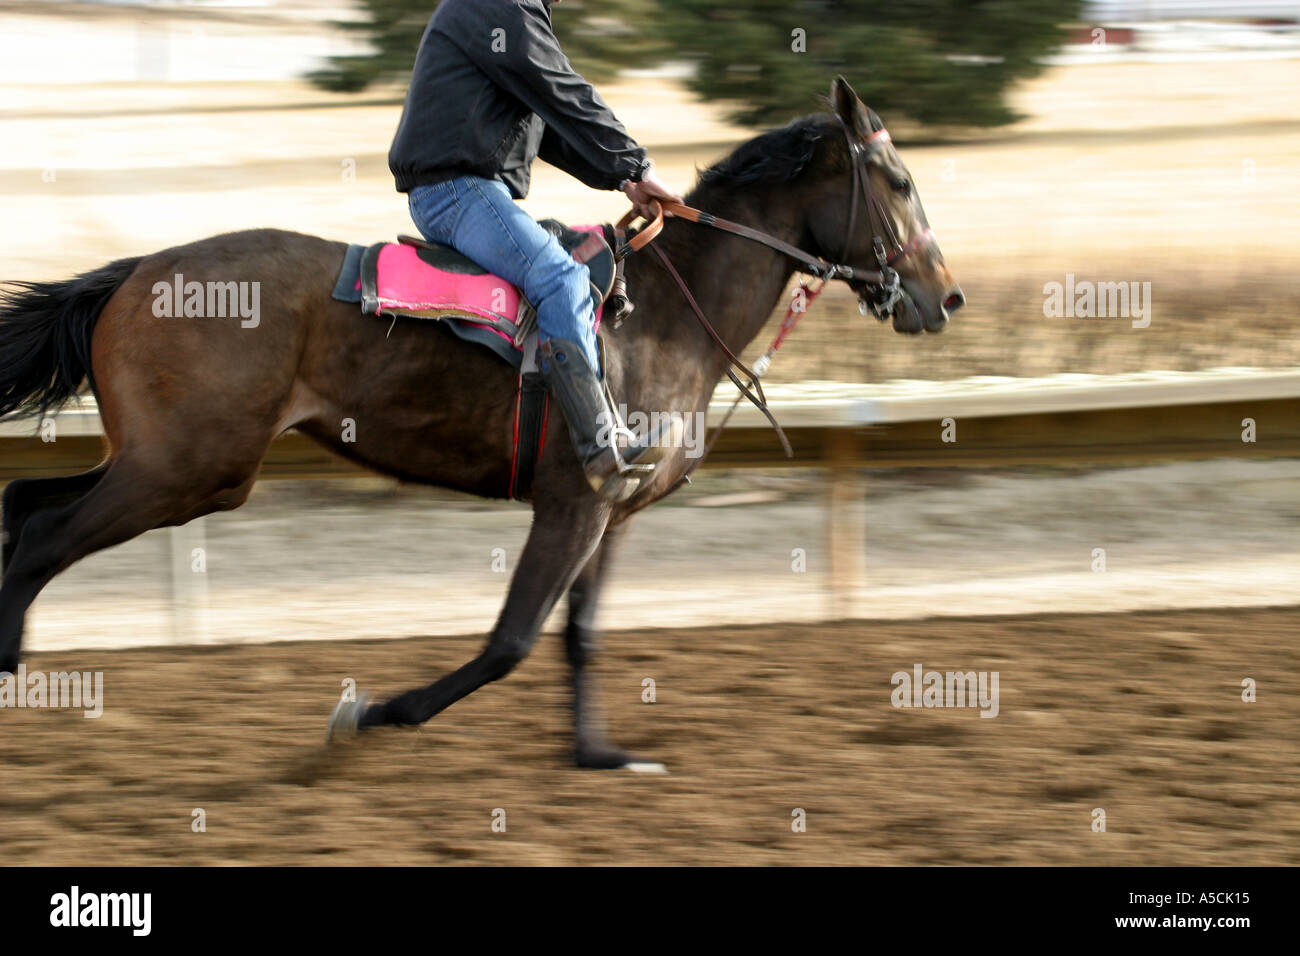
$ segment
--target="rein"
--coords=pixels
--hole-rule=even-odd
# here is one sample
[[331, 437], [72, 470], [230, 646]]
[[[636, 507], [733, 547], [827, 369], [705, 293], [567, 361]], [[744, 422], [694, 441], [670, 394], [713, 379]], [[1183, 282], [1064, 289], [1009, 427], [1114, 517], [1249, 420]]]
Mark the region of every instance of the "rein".
[[[813, 301], [832, 279], [863, 282], [875, 291], [868, 305], [882, 322], [888, 318], [903, 295], [898, 274], [892, 267], [895, 262], [934, 240], [932, 231], [927, 228], [903, 244], [879, 199], [872, 189], [866, 169], [868, 159], [892, 140], [886, 129], [877, 130], [862, 143], [856, 141], [848, 125], [841, 120], [848, 144], [853, 181], [842, 259], [848, 256], [856, 230], [857, 206], [865, 194], [878, 270], [864, 270], [841, 263], [830, 262], [767, 233], [678, 202], [656, 202], [657, 215], [615, 251], [618, 261], [650, 244], [661, 233], [665, 211], [675, 217], [737, 235], [772, 248], [797, 261], [799, 270], [821, 281], [814, 290], [800, 282], [800, 292], [787, 311], [775, 340], [750, 369], [732, 352], [705, 315], [682, 277], [660, 246], [650, 247], [676, 284], [704, 331], [728, 360], [727, 376], [740, 392], [697, 459], [693, 461], [670, 491], [691, 480], [690, 475], [708, 456], [743, 396], [756, 406], [776, 431], [787, 459], [794, 455], [786, 434], [769, 409], [760, 381], [770, 366], [773, 356]], [[615, 234], [621, 241], [636, 214], [632, 209], [616, 225]], [[883, 232], [894, 250], [886, 254]]]

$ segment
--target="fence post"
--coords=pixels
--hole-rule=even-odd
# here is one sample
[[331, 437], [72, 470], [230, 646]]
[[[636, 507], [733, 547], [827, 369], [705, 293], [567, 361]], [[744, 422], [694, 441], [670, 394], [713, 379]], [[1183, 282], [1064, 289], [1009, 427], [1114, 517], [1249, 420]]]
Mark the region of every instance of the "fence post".
[[207, 639], [208, 586], [205, 523], [205, 518], [198, 518], [184, 525], [170, 527], [171, 603], [171, 616], [173, 639], [178, 643], [201, 643]]
[[866, 486], [865, 471], [860, 467], [863, 442], [861, 430], [853, 428], [833, 428], [826, 431], [826, 457], [830, 478], [827, 515], [827, 543], [830, 560], [829, 589], [829, 612], [832, 619], [860, 616], [866, 568]]

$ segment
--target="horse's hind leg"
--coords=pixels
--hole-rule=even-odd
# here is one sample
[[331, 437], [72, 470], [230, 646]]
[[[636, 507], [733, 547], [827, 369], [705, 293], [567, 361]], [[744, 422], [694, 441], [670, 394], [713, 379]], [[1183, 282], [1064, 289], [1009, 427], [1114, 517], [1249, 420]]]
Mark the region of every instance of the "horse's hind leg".
[[26, 611], [47, 583], [60, 572], [87, 555], [128, 540], [156, 527], [181, 523], [222, 507], [232, 507], [245, 497], [252, 484], [252, 476], [232, 494], [219, 488], [206, 488], [167, 476], [164, 472], [121, 457], [112, 464], [87, 494], [61, 507], [42, 507], [28, 515], [0, 587], [0, 671], [13, 671], [17, 666]]
[[9, 565], [23, 527], [29, 517], [38, 509], [69, 504], [90, 492], [109, 469], [107, 460], [89, 471], [74, 475], [54, 477], [21, 478], [11, 481], [4, 489], [0, 517], [0, 573]]
[[537, 507], [530, 535], [511, 583], [507, 599], [485, 649], [473, 660], [427, 687], [411, 690], [383, 704], [371, 706], [359, 715], [358, 728], [387, 724], [416, 725], [424, 722], [481, 686], [506, 676], [529, 652], [546, 617], [598, 545], [608, 519], [608, 507], [584, 488], [579, 499], [549, 500]]
[[573, 582], [568, 595], [568, 618], [565, 634], [566, 656], [571, 668], [576, 764], [583, 768], [610, 769], [641, 765], [638, 761], [610, 740], [597, 705], [593, 677], [589, 668], [597, 648], [596, 613], [601, 593], [618, 546], [629, 525], [625, 522], [608, 529], [595, 552]]

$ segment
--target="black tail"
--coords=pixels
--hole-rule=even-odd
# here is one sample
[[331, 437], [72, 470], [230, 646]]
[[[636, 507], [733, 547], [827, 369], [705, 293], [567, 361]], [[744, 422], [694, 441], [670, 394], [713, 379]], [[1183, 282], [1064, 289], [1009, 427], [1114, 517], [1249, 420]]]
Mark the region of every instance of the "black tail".
[[59, 407], [74, 395], [91, 372], [90, 345], [96, 322], [108, 300], [133, 272], [142, 257], [122, 259], [69, 280], [54, 282], [17, 282], [0, 289], [0, 418], [12, 413], [44, 415], [50, 408]]

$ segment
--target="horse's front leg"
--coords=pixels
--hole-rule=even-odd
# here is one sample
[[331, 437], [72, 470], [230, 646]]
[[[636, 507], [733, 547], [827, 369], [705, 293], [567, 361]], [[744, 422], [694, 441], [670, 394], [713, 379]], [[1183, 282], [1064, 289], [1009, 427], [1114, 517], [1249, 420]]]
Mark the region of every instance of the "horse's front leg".
[[550, 499], [538, 505], [530, 533], [511, 583], [507, 599], [486, 647], [477, 657], [429, 686], [408, 691], [384, 704], [337, 709], [331, 724], [331, 734], [386, 724], [414, 725], [422, 723], [483, 685], [506, 676], [529, 653], [548, 614], [599, 545], [609, 517], [609, 506], [583, 488], [580, 496]]
[[610, 740], [596, 701], [593, 675], [589, 667], [596, 651], [598, 635], [595, 622], [599, 601], [615, 552], [626, 532], [629, 523], [625, 521], [608, 530], [597, 549], [588, 560], [570, 587], [568, 601], [568, 620], [565, 632], [565, 648], [571, 670], [576, 764], [581, 767], [599, 769], [629, 768], [639, 770], [663, 770], [662, 766], [637, 760]]

